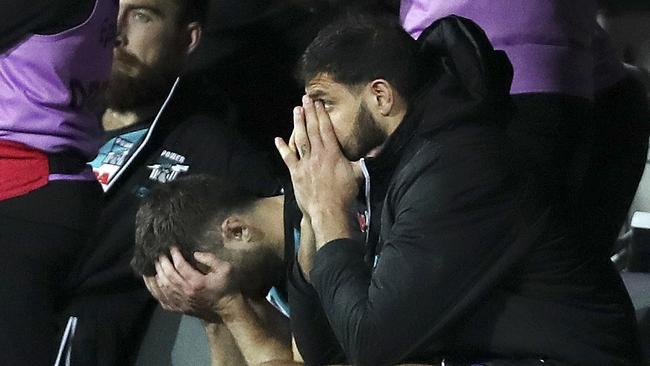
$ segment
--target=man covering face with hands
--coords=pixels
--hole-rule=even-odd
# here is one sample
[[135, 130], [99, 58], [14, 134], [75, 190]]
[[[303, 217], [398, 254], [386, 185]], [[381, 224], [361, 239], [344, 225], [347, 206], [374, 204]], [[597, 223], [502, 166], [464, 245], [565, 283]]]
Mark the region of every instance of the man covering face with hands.
[[[528, 181], [525, 167], [505, 136], [511, 67], [504, 53], [494, 50], [482, 31], [473, 22], [454, 16], [435, 21], [416, 42], [390, 20], [362, 17], [348, 18], [323, 29], [304, 53], [300, 66], [307, 94], [294, 112], [294, 133], [288, 143], [276, 138], [276, 145], [291, 174], [296, 200], [313, 235], [313, 242], [301, 241], [299, 260], [289, 273], [289, 297], [293, 335], [306, 364], [348, 362], [357, 365], [389, 365], [406, 362], [469, 364], [479, 362], [499, 364], [503, 359], [523, 364], [553, 361], [570, 364], [633, 364], [638, 354], [631, 304], [613, 267], [607, 260], [592, 256], [577, 243], [569, 243], [564, 225], [556, 208], [536, 199], [535, 186]], [[354, 238], [359, 229], [349, 220], [363, 181], [371, 219], [367, 243]], [[354, 163], [380, 145], [378, 156]]]
[[[276, 146], [290, 172], [294, 190], [285, 190], [285, 201], [295, 199], [303, 217], [299, 227], [285, 220], [285, 249], [299, 243], [298, 255], [285, 255], [289, 269], [287, 283], [291, 329], [299, 354], [276, 342], [245, 301], [221, 301], [217, 311], [249, 364], [286, 365], [307, 364], [394, 365], [398, 363], [520, 365], [544, 363], [630, 365], [639, 363], [633, 309], [613, 264], [587, 250], [589, 243], [570, 242], [561, 212], [539, 197], [523, 163], [505, 135], [504, 127], [508, 120], [510, 65], [504, 54], [493, 49], [481, 30], [467, 18], [447, 17], [433, 23], [416, 43], [392, 20], [360, 16], [344, 19], [323, 29], [304, 53], [300, 66], [307, 94], [293, 112], [294, 130], [290, 141], [276, 140]], [[224, 287], [230, 281], [215, 260], [211, 273]], [[366, 201], [365, 217], [354, 223], [359, 197]]]
[[358, 166], [346, 158], [341, 149], [331, 121], [322, 101], [314, 101], [308, 96], [303, 96], [303, 107], [294, 108], [294, 145], [290, 147], [281, 139], [277, 139], [276, 143], [284, 161], [290, 169], [296, 197], [306, 220], [322, 223], [323, 230], [315, 231], [317, 248], [336, 238], [352, 237], [355, 230], [350, 219], [354, 210], [360, 181], [362, 176]]

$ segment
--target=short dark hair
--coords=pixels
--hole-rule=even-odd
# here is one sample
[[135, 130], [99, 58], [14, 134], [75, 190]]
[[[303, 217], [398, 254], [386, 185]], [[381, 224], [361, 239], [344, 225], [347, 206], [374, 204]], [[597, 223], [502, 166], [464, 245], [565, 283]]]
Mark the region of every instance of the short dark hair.
[[176, 0], [179, 5], [179, 22], [183, 24], [188, 24], [192, 22], [198, 22], [202, 24], [205, 24], [209, 6], [209, 0]]
[[135, 248], [131, 265], [136, 273], [150, 276], [156, 274], [155, 261], [162, 255], [170, 255], [171, 246], [177, 246], [186, 260], [196, 268], [200, 269], [192, 254], [197, 251], [214, 252], [223, 247], [221, 232], [221, 224], [228, 215], [244, 212], [251, 208], [258, 199], [255, 195], [228, 180], [206, 175], [194, 175], [181, 178], [174, 181], [156, 186], [142, 203], [136, 216]]
[[298, 73], [303, 82], [307, 82], [320, 74], [326, 74], [337, 82], [351, 86], [355, 86], [379, 78], [383, 78], [392, 84], [402, 96], [408, 99], [417, 92], [420, 82], [418, 52], [417, 42], [406, 33], [395, 17], [357, 14], [345, 16], [323, 28], [301, 56]]

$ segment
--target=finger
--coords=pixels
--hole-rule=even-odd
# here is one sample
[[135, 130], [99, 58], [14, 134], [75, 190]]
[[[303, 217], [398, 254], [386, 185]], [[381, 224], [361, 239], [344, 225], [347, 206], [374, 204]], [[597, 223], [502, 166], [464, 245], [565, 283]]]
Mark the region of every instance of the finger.
[[184, 279], [176, 270], [174, 266], [167, 256], [161, 256], [158, 261], [160, 265], [162, 272], [166, 276], [170, 283], [177, 287], [182, 288], [185, 284], [186, 281]]
[[293, 169], [298, 161], [298, 159], [295, 153], [291, 151], [291, 149], [287, 145], [282, 138], [276, 137], [274, 141], [277, 149], [281, 157], [285, 164], [289, 169], [289, 170]]
[[143, 277], [147, 288], [152, 295], [160, 304], [165, 310], [174, 311], [174, 307], [170, 304], [170, 298], [164, 294], [162, 290], [159, 287], [155, 278], [156, 277]]
[[295, 135], [293, 131], [292, 132], [289, 139], [288, 146], [291, 151], [295, 154], [297, 155], [297, 149], [295, 143]]
[[202, 252], [194, 252], [194, 256], [197, 261], [209, 267], [212, 271], [218, 267], [228, 263], [218, 258], [215, 254], [210, 253]]
[[154, 298], [159, 301], [162, 297], [160, 290], [154, 278], [153, 277], [149, 277], [143, 276], [144, 281], [145, 285]]
[[309, 153], [311, 148], [309, 138], [307, 134], [304, 117], [304, 112], [303, 108], [299, 107], [295, 107], [293, 111], [295, 145], [296, 145], [300, 159], [306, 157]]
[[152, 281], [147, 285], [158, 295], [154, 297], [156, 297], [161, 305], [165, 310], [177, 312], [181, 312], [182, 310], [178, 304], [182, 304], [182, 300], [178, 300], [181, 296], [174, 287], [170, 287], [167, 280], [164, 275], [156, 274]]
[[199, 271], [192, 267], [185, 259], [178, 248], [172, 247], [170, 251], [172, 257], [172, 261], [175, 268], [182, 278], [188, 281], [203, 275]]
[[165, 288], [167, 288], [171, 286], [171, 284], [168, 279], [164, 273], [160, 264], [159, 261], [155, 261], [156, 274], [155, 276], [156, 282], [161, 291], [160, 293], [165, 297]]
[[315, 106], [316, 112], [318, 116], [320, 137], [323, 145], [329, 148], [333, 146], [340, 148], [338, 140], [335, 134], [331, 120], [321, 101], [316, 101]]
[[158, 262], [156, 262], [157, 273], [154, 278], [158, 289], [158, 296], [157, 298], [160, 304], [167, 310], [168, 304], [171, 303], [166, 289], [168, 288], [168, 282], [166, 278], [161, 273], [163, 272], [159, 268], [160, 266]]
[[160, 261], [156, 261], [156, 267], [157, 273], [155, 277], [160, 290], [161, 297], [159, 300], [160, 303], [169, 306], [173, 303], [174, 294], [181, 291], [175, 286], [171, 283], [168, 277], [162, 269]]
[[311, 148], [311, 152], [315, 152], [322, 148], [322, 143], [319, 129], [318, 125], [319, 125], [318, 115], [317, 114], [314, 106], [314, 102], [309, 96], [305, 95], [302, 99], [303, 103], [305, 123], [306, 123], [306, 128]]

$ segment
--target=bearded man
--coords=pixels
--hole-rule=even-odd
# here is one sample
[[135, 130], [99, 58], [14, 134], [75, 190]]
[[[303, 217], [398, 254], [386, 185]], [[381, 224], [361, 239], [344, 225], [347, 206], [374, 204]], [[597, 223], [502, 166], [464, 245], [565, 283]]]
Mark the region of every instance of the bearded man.
[[139, 339], [154, 304], [141, 279], [133, 275], [129, 263], [133, 252], [135, 232], [135, 215], [140, 202], [155, 185], [169, 182], [189, 174], [205, 174], [223, 177], [235, 181], [260, 196], [276, 194], [279, 189], [265, 161], [226, 125], [227, 110], [207, 110], [200, 105], [225, 105], [211, 100], [189, 100], [184, 91], [191, 83], [183, 83], [190, 59], [201, 42], [203, 16], [207, 13], [205, 0], [120, 0], [117, 41], [114, 48], [114, 62], [107, 96], [108, 108], [102, 118], [106, 141], [91, 165], [104, 191], [104, 205], [102, 215], [86, 251], [69, 278], [69, 303], [61, 315], [64, 322], [70, 315], [79, 318], [72, 346], [73, 364], [94, 365], [132, 364], [139, 344]]

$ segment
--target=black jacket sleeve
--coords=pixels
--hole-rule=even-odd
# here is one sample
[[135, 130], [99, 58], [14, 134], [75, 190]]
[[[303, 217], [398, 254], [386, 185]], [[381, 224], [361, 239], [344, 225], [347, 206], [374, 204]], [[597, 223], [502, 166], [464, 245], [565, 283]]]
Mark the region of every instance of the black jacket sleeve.
[[517, 215], [513, 202], [515, 195], [503, 169], [490, 161], [491, 148], [482, 146], [480, 158], [462, 150], [475, 150], [465, 145], [461, 150], [446, 154], [429, 150], [420, 155], [429, 157], [424, 161], [408, 163], [414, 173], [398, 179], [389, 190], [382, 218], [382, 237], [383, 243], [376, 267], [371, 271], [364, 262], [362, 244], [348, 239], [336, 240], [327, 244], [317, 252], [311, 278], [329, 320], [351, 363], [358, 365], [390, 365], [406, 361], [423, 362], [422, 355], [443, 351], [449, 325], [471, 305], [475, 305], [508, 266], [509, 248], [519, 245], [514, 232]]
[[46, 29], [55, 25], [64, 24], [65, 18], [84, 8], [83, 5], [92, 1], [90, 0], [32, 0], [28, 1], [0, 0], [0, 52], [3, 52], [18, 42], [28, 34], [33, 33], [37, 33], [41, 30]]
[[314, 366], [346, 363], [345, 355], [330, 326], [319, 300], [318, 295], [314, 289], [303, 277], [297, 261], [294, 259], [288, 278], [288, 289], [291, 315], [290, 319], [292, 332], [301, 355], [306, 365]]

